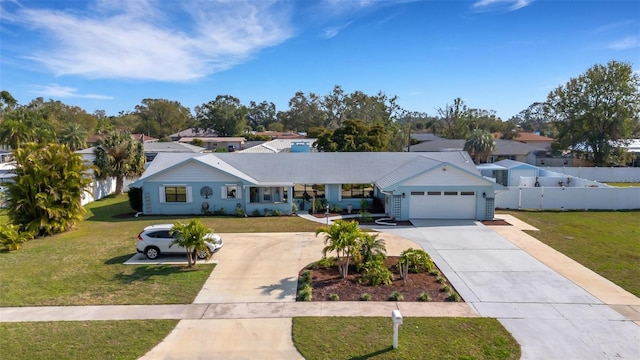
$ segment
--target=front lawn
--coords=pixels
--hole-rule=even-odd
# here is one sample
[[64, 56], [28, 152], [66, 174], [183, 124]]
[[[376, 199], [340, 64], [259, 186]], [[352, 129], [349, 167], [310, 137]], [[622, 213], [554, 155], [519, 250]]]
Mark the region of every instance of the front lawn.
[[[126, 196], [107, 198], [87, 205], [87, 219], [70, 232], [27, 242], [20, 251], [0, 252], [0, 306], [76, 305], [117, 304], [151, 304], [192, 303], [215, 265], [199, 264], [196, 270], [187, 269], [183, 266], [153, 265], [126, 265], [122, 263], [135, 254], [136, 236], [144, 227], [153, 223], [171, 223], [188, 220], [188, 217], [146, 217], [120, 216], [132, 213]], [[202, 222], [220, 233], [233, 232], [314, 231], [319, 225], [296, 217], [268, 218], [237, 218], [201, 217]]]
[[84, 321], [8, 323], [0, 323], [0, 348], [2, 352], [2, 359], [6, 360], [68, 359], [137, 359], [157, 345], [177, 324], [177, 320], [128, 320], [126, 321], [96, 321], [88, 322]]
[[534, 226], [541, 231], [528, 232], [533, 236], [543, 242], [610, 280], [636, 296], [640, 296], [640, 212], [636, 211], [620, 212], [548, 212], [523, 211], [512, 211], [508, 213]]
[[393, 327], [390, 317], [299, 317], [293, 319], [293, 341], [299, 351], [307, 360], [374, 359], [519, 359], [521, 355], [520, 346], [511, 335], [496, 319], [486, 318], [405, 318], [403, 324], [399, 326], [398, 349], [392, 349]]

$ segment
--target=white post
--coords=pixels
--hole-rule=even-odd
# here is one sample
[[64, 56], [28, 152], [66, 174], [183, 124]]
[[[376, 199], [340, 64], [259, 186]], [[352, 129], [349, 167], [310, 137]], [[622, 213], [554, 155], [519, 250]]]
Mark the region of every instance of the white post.
[[403, 319], [401, 314], [399, 310], [394, 310], [392, 311], [393, 331], [394, 331], [393, 338], [393, 349], [397, 349], [398, 347], [398, 331], [399, 325], [403, 323]]

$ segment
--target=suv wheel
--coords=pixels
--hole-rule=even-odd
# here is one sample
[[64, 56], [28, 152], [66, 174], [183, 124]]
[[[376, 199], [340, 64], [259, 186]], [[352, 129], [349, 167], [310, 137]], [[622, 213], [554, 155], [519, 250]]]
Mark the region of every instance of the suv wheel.
[[155, 247], [149, 247], [145, 249], [145, 255], [148, 259], [153, 260], [157, 259], [159, 257], [160, 253], [159, 249]]
[[198, 259], [206, 259], [207, 257], [207, 251], [205, 250], [199, 250], [201, 251], [197, 251], [196, 255]]

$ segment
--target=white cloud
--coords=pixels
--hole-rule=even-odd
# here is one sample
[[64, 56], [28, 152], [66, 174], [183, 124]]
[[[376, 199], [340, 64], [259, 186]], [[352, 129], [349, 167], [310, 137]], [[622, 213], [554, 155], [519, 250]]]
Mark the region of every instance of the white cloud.
[[636, 22], [633, 20], [624, 20], [626, 21], [622, 21], [606, 24], [598, 27], [592, 32], [597, 33], [602, 33], [621, 28], [634, 24]]
[[324, 29], [321, 35], [324, 38], [329, 39], [334, 37], [339, 34], [342, 30], [351, 24], [351, 22], [349, 22], [344, 24], [335, 26], [328, 27]]
[[53, 83], [48, 85], [33, 85], [31, 92], [38, 95], [45, 97], [58, 98], [80, 98], [89, 99], [106, 100], [110, 100], [114, 97], [105, 95], [93, 94], [81, 94], [77, 93], [78, 89], [57, 84]]
[[514, 11], [525, 7], [530, 4], [534, 0], [480, 0], [475, 2], [472, 6], [475, 9], [480, 11], [497, 10], [504, 10], [505, 5], [507, 11]]
[[620, 40], [611, 43], [607, 46], [609, 49], [618, 50], [626, 50], [636, 48], [640, 46], [640, 43], [637, 37], [629, 36], [628, 36]]
[[153, 0], [138, 1], [118, 0], [99, 0], [88, 9], [81, 11], [59, 11], [47, 9], [20, 9], [13, 15], [17, 21], [33, 28], [52, 38], [48, 47], [30, 54], [28, 58], [42, 64], [57, 75], [78, 75], [90, 78], [121, 78], [166, 81], [186, 81], [200, 78], [231, 67], [245, 60], [261, 49], [279, 44], [291, 36], [288, 26], [288, 10], [268, 0], [256, 2], [242, 1], [215, 1], [165, 2]]

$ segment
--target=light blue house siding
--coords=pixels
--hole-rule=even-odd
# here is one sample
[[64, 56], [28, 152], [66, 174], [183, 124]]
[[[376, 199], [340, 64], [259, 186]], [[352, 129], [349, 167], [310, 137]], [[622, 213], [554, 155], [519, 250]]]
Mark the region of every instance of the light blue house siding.
[[290, 214], [295, 203], [301, 212], [311, 210], [312, 202], [306, 202], [303, 210], [301, 205], [304, 194], [319, 201], [325, 200], [332, 207], [360, 209], [362, 200], [368, 201], [370, 211], [375, 199], [380, 199], [386, 214], [399, 220], [414, 219], [492, 219], [494, 210], [493, 202], [496, 187], [500, 186], [482, 177], [465, 151], [444, 153], [345, 153], [168, 155], [160, 154], [139, 180], [130, 186], [143, 188], [143, 213], [147, 215], [221, 213], [233, 215], [238, 208], [248, 215]]

